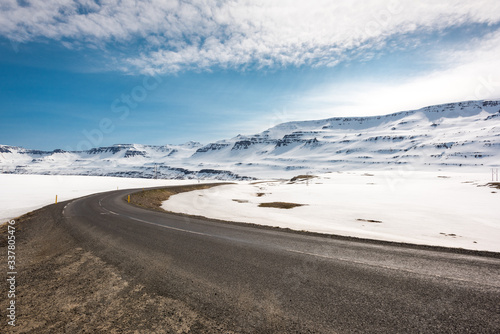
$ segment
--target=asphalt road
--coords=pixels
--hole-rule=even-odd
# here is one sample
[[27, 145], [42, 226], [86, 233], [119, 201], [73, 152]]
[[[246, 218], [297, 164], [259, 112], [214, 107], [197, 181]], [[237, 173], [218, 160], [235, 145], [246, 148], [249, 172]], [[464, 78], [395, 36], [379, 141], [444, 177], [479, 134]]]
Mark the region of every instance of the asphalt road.
[[182, 301], [207, 318], [214, 320], [237, 332], [254, 333], [500, 333], [500, 258], [472, 255], [321, 237], [191, 218], [147, 210], [128, 204], [124, 199], [128, 191], [115, 191], [77, 199], [67, 204], [63, 211], [65, 228], [80, 244], [120, 271], [125, 279], [143, 285], [148, 292]]

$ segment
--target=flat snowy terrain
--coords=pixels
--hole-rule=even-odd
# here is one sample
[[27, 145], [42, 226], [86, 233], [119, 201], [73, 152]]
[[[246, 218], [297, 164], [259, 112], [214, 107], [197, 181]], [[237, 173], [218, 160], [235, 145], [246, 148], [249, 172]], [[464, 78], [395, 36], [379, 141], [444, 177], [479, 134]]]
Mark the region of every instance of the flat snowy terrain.
[[[399, 172], [393, 171], [357, 172], [339, 172], [323, 174], [309, 180], [290, 181], [248, 182], [175, 195], [162, 205], [165, 210], [204, 216], [212, 218], [332, 234], [365, 238], [500, 252], [500, 215], [498, 209], [500, 190], [485, 185], [492, 180], [486, 169], [484, 174], [443, 172]], [[288, 209], [259, 207], [259, 203], [284, 202], [304, 205]]]
[[0, 174], [0, 224], [8, 220], [55, 202], [55, 196], [58, 195], [58, 201], [63, 201], [95, 193], [120, 189], [150, 187], [193, 183], [193, 181], [185, 180], [162, 180], [130, 178], [89, 176], [23, 175], [9, 174]]

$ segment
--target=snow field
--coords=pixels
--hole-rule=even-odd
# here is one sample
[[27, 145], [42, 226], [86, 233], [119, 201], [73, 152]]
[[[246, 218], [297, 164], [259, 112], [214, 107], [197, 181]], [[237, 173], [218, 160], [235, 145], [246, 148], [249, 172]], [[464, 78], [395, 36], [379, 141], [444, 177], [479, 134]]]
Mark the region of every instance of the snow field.
[[[391, 171], [359, 172], [325, 173], [311, 180], [292, 183], [286, 180], [257, 183], [247, 182], [174, 195], [162, 205], [165, 210], [203, 216], [218, 219], [267, 225], [316, 232], [382, 240], [500, 252], [500, 214], [498, 210], [500, 190], [485, 186], [492, 174], [440, 172], [401, 172]], [[257, 205], [268, 202], [284, 202], [305, 204], [292, 209], [264, 208]]]
[[187, 184], [193, 183], [193, 180], [162, 180], [112, 177], [86, 176], [30, 175], [8, 174], [0, 174], [0, 224], [4, 223], [8, 220], [42, 207], [54, 203], [57, 194], [59, 202], [95, 193], [120, 189], [135, 188]]

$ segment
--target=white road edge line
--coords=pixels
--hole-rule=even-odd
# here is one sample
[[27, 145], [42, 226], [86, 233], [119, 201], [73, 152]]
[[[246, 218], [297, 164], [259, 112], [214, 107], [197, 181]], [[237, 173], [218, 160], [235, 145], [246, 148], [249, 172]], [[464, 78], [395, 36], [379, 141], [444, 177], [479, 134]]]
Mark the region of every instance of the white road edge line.
[[307, 255], [317, 257], [333, 260], [364, 265], [372, 267], [388, 269], [388, 270], [401, 271], [407, 272], [413, 274], [421, 275], [431, 277], [445, 279], [470, 283], [483, 285], [495, 288], [499, 288], [499, 286], [489, 284], [465, 279], [446, 276], [434, 274], [425, 273], [403, 268], [399, 268], [380, 264], [372, 264], [360, 261], [352, 260], [324, 255], [307, 252], [300, 251], [289, 249], [284, 249], [289, 252]]
[[62, 211], [63, 215], [65, 215], [65, 211], [68, 206], [70, 203], [67, 203], [64, 207]]

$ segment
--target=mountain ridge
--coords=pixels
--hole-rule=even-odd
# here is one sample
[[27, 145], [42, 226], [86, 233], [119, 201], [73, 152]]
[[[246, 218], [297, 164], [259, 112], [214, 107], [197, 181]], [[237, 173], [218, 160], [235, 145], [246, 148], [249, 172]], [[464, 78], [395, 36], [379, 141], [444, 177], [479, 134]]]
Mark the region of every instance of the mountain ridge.
[[240, 135], [204, 145], [194, 142], [177, 145], [116, 144], [111, 146], [93, 148], [86, 151], [66, 151], [58, 149], [52, 151], [30, 150], [14, 146], [0, 145], [0, 168], [5, 173], [95, 175], [176, 178], [212, 178], [224, 180], [241, 180], [292, 175], [298, 171], [316, 173], [350, 169], [397, 168], [403, 167], [416, 169], [465, 168], [497, 166], [500, 161], [500, 100], [480, 100], [443, 104], [378, 116], [354, 117], [333, 117], [320, 120], [284, 122], [255, 135]]

